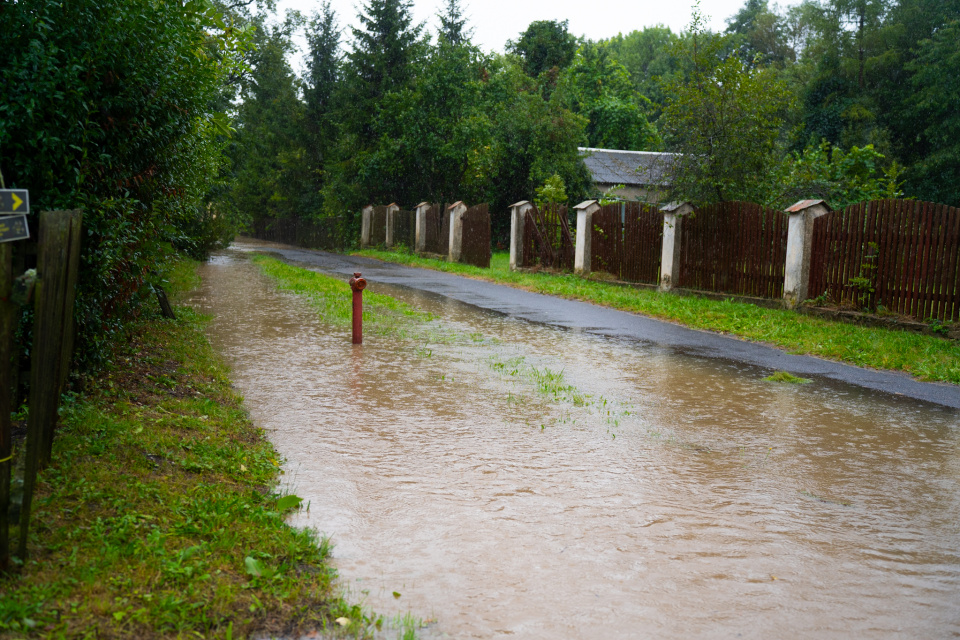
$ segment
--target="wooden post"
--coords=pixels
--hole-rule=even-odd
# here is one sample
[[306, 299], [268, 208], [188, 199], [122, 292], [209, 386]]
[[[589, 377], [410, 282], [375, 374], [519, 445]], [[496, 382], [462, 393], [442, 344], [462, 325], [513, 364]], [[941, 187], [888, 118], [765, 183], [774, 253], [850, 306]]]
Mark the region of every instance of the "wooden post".
[[16, 322], [16, 306], [11, 299], [13, 278], [12, 244], [4, 243], [0, 245], [0, 572], [9, 571], [9, 528], [8, 515], [10, 503], [10, 484], [13, 465], [12, 459], [11, 414], [13, 397], [11, 365], [12, 348]]
[[73, 293], [67, 290], [69, 285], [76, 282], [76, 275], [69, 272], [74, 257], [71, 251], [71, 239], [74, 223], [78, 223], [80, 214], [76, 211], [49, 211], [40, 213], [38, 265], [35, 289], [35, 318], [31, 365], [28, 429], [18, 556], [22, 562], [26, 560], [30, 512], [38, 474], [50, 462], [63, 376], [66, 316], [72, 315]]

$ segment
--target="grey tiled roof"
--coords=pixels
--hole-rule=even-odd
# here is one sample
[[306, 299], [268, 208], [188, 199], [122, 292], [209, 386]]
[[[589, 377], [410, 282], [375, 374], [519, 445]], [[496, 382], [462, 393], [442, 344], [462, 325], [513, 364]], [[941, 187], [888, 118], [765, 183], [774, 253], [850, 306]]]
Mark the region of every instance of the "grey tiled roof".
[[640, 185], [655, 186], [669, 186], [668, 169], [677, 154], [669, 153], [616, 150], [589, 148], [578, 148], [596, 184], [622, 184], [626, 186]]

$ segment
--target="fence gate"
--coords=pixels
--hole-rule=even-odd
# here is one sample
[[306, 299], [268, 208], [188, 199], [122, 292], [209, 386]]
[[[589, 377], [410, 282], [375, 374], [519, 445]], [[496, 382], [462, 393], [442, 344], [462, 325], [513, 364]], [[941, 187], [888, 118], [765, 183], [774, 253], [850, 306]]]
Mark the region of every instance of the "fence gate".
[[881, 200], [857, 204], [820, 217], [814, 223], [809, 294], [812, 298], [825, 293], [834, 302], [869, 309], [882, 305], [889, 311], [923, 320], [934, 318], [946, 322], [960, 320], [960, 209], [941, 204], [903, 200]]
[[449, 223], [446, 219], [446, 206], [440, 203], [432, 203], [425, 212], [425, 221], [426, 233], [424, 251], [429, 253], [446, 255], [448, 253], [449, 235]]
[[781, 298], [783, 294], [788, 221], [786, 213], [754, 203], [727, 201], [699, 209], [682, 220], [679, 287], [766, 298]]
[[546, 268], [572, 270], [574, 263], [575, 248], [568, 217], [568, 208], [561, 205], [549, 204], [540, 209], [534, 205], [525, 213], [524, 230], [523, 267], [530, 267], [538, 265]]
[[607, 204], [593, 214], [593, 227], [591, 231], [591, 271], [604, 271], [626, 281], [654, 284], [659, 283], [662, 242], [663, 215], [656, 206], [637, 202]]

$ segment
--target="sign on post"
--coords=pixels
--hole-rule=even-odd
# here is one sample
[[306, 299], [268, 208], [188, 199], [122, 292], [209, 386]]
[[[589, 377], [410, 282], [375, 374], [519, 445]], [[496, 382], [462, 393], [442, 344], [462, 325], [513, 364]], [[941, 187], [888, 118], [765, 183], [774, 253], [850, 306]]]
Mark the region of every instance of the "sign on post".
[[0, 214], [26, 214], [30, 212], [28, 190], [24, 189], [0, 189]]
[[0, 216], [0, 243], [12, 242], [18, 240], [29, 239], [30, 236], [27, 221], [27, 217], [24, 213], [20, 215], [4, 215]]

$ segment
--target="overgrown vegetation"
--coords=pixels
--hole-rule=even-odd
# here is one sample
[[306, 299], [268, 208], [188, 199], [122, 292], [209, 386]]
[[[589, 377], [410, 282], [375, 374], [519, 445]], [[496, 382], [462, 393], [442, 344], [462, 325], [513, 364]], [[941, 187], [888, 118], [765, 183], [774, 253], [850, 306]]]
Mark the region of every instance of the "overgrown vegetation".
[[[205, 319], [188, 308], [179, 307], [177, 321], [149, 319], [128, 328], [129, 334], [112, 355], [112, 364], [101, 378], [87, 379], [84, 394], [71, 396], [63, 412], [52, 465], [41, 475], [27, 561], [20, 572], [0, 580], [0, 628], [12, 637], [172, 638], [177, 637], [238, 638], [258, 633], [295, 635], [323, 628], [337, 635], [362, 636], [383, 622], [340, 598], [332, 585], [334, 572], [325, 561], [331, 546], [312, 532], [290, 528], [283, 519], [290, 509], [309, 508], [296, 498], [278, 494], [279, 457], [262, 432], [252, 425], [230, 385], [224, 364], [214, 355], [201, 330]], [[188, 287], [195, 279], [192, 264], [182, 264], [169, 280]]]
[[921, 380], [942, 381], [960, 384], [960, 343], [939, 337], [901, 330], [862, 326], [803, 315], [789, 310], [765, 308], [728, 299], [721, 301], [693, 296], [681, 296], [625, 286], [567, 274], [518, 272], [510, 271], [508, 254], [495, 252], [490, 270], [407, 254], [366, 249], [356, 254], [387, 261], [450, 272], [509, 285], [536, 292], [590, 302], [674, 322], [693, 328], [726, 333], [749, 340], [768, 343], [796, 354], [806, 354], [868, 367], [909, 372]]
[[0, 85], [4, 91], [0, 107], [0, 172], [6, 187], [29, 189], [32, 209], [84, 209], [84, 232], [80, 281], [75, 315], [79, 330], [78, 359], [83, 367], [99, 363], [149, 290], [144, 284], [177, 250], [198, 257], [232, 236], [232, 225], [206, 197], [219, 169], [229, 124], [223, 98], [229, 78], [242, 71], [241, 53], [249, 46], [249, 32], [231, 23], [206, 0], [139, 2], [124, 0], [25, 0], [0, 4]]

